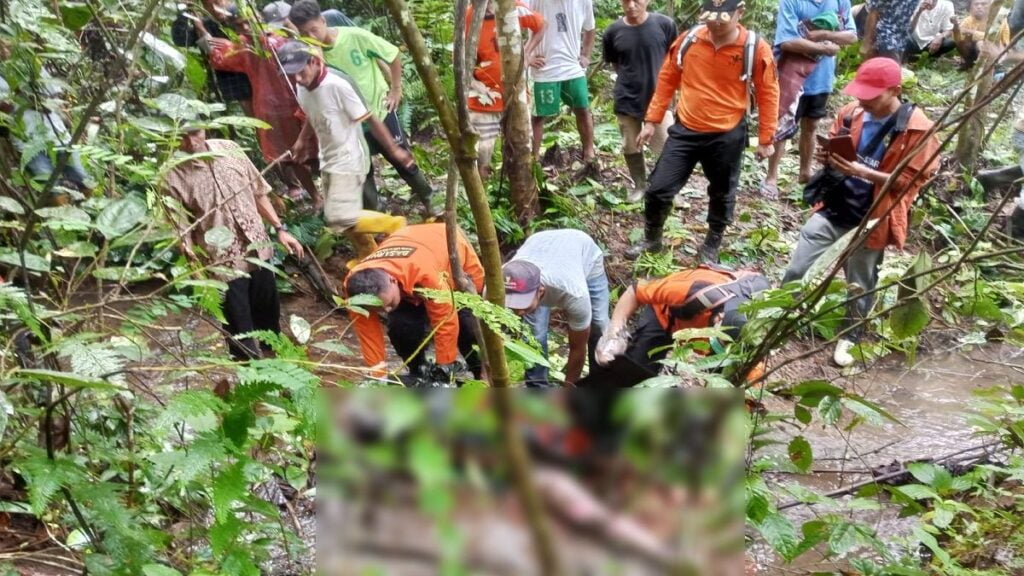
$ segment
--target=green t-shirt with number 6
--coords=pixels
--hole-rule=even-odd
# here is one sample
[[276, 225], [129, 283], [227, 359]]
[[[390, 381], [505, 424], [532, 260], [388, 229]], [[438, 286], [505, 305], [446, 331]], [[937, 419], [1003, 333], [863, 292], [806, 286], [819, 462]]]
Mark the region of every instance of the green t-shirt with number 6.
[[398, 47], [371, 32], [355, 27], [333, 28], [338, 32], [334, 47], [324, 49], [324, 58], [328, 66], [340, 70], [350, 77], [358, 89], [372, 114], [382, 121], [387, 112], [384, 102], [389, 86], [386, 78], [375, 60], [380, 59], [389, 65], [399, 55]]

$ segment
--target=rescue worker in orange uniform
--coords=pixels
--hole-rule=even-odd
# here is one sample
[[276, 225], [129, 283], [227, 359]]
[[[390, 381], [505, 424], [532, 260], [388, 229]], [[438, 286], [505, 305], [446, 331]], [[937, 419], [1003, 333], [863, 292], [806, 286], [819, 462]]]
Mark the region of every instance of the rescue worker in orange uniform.
[[[477, 340], [471, 312], [466, 309], [456, 312], [451, 302], [430, 300], [415, 291], [420, 288], [448, 291], [457, 289], [450, 265], [444, 223], [407, 226], [397, 231], [381, 243], [377, 249], [352, 269], [345, 282], [346, 297], [368, 294], [379, 298], [382, 305], [367, 307], [370, 316], [351, 313], [365, 364], [379, 377], [387, 373], [384, 327], [381, 322], [381, 313], [385, 316], [388, 336], [395, 351], [406, 363], [411, 374], [426, 376], [427, 363], [421, 345], [435, 327], [434, 342], [437, 366], [450, 376], [457, 372], [457, 360], [460, 352], [476, 378], [481, 378], [481, 362], [473, 346]], [[460, 230], [457, 249], [463, 271], [480, 294], [482, 290], [484, 274], [478, 255]]]
[[[592, 367], [590, 375], [579, 382], [578, 386], [612, 387], [633, 386], [658, 375], [661, 370], [660, 361], [665, 358], [673, 342], [673, 334], [681, 329], [720, 326], [726, 328], [729, 336], [736, 338], [747, 319], [737, 308], [755, 294], [770, 287], [768, 280], [758, 272], [734, 271], [712, 265], [703, 264], [695, 268], [674, 273], [662, 279], [635, 283], [621, 296], [613, 312], [609, 328], [598, 344], [596, 355], [597, 366]], [[627, 322], [642, 305], [641, 315], [631, 336], [627, 329]]]

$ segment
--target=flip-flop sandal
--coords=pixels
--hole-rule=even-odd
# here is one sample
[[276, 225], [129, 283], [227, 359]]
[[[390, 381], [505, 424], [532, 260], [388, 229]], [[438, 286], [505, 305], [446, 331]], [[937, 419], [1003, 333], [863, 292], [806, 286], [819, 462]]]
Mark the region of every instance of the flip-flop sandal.
[[779, 197], [779, 191], [777, 185], [770, 185], [766, 182], [762, 182], [759, 191], [760, 195], [764, 198], [770, 200], [777, 200]]

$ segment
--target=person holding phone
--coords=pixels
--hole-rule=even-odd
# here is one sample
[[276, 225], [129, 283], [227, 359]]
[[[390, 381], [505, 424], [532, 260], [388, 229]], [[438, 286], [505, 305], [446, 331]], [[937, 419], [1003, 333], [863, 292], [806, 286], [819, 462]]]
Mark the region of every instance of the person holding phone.
[[[819, 150], [818, 161], [843, 176], [841, 181], [824, 192], [811, 217], [801, 230], [799, 240], [782, 283], [801, 279], [816, 260], [849, 231], [859, 226], [865, 218], [876, 221], [864, 240], [854, 239], [844, 265], [849, 294], [863, 293], [850, 304], [846, 320], [834, 353], [835, 364], [844, 367], [853, 364], [852, 350], [863, 332], [863, 323], [874, 302], [873, 294], [886, 245], [902, 249], [907, 238], [909, 209], [920, 189], [939, 168], [939, 141], [930, 131], [933, 125], [920, 108], [901, 100], [901, 66], [895, 60], [880, 57], [867, 60], [858, 68], [855, 78], [843, 91], [857, 100], [841, 108], [831, 129], [828, 147]], [[852, 159], [838, 149], [847, 138], [856, 151]], [[909, 154], [913, 154], [905, 168], [897, 173], [896, 168]]]

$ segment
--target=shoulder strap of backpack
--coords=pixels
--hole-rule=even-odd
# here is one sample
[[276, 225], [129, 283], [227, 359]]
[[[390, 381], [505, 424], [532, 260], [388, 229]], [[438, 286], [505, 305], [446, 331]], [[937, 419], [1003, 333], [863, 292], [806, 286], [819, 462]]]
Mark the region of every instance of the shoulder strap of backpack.
[[676, 59], [677, 68], [682, 69], [683, 65], [683, 59], [685, 54], [696, 39], [697, 34], [700, 29], [704, 27], [704, 24], [697, 24], [691, 28], [687, 33], [677, 52]]
[[754, 101], [754, 97], [753, 70], [758, 36], [753, 30], [748, 30], [747, 38], [744, 44], [743, 59], [743, 74], [740, 79], [745, 82], [746, 86], [747, 102], [747, 114], [749, 117]]
[[842, 125], [840, 130], [839, 135], [845, 135], [850, 134], [852, 125], [852, 121], [854, 113], [857, 109], [855, 108], [854, 110], [845, 115], [842, 120]]

